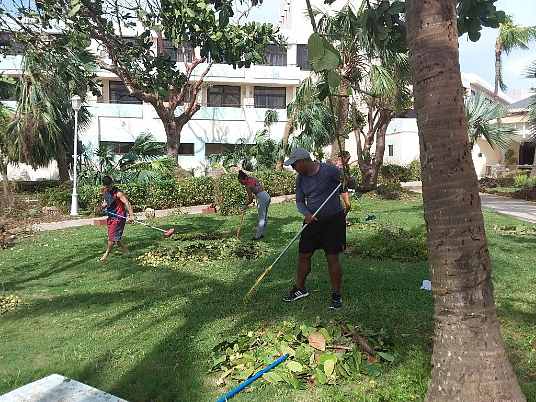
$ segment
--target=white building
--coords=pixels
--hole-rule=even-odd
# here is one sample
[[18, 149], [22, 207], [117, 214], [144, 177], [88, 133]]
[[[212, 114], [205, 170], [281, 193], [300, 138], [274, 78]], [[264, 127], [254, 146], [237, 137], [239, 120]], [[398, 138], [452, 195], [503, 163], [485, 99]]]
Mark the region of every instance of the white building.
[[[306, 0], [281, 0], [278, 26], [282, 35], [287, 38], [288, 48], [285, 53], [272, 45], [268, 50], [266, 65], [254, 65], [249, 68], [234, 69], [229, 65], [214, 64], [205, 80], [211, 87], [202, 91], [198, 100], [202, 107], [182, 129], [179, 163], [184, 169], [194, 168], [205, 162], [208, 155], [221, 152], [224, 147], [231, 149], [240, 137], [252, 142], [257, 131], [262, 129], [266, 110], [275, 109], [279, 112], [279, 121], [270, 128], [270, 136], [276, 140], [281, 139], [286, 121], [286, 105], [294, 99], [297, 87], [310, 73], [306, 45], [312, 30], [306, 11]], [[126, 153], [137, 135], [149, 131], [160, 142], [166, 142], [164, 128], [151, 105], [145, 104], [128, 94], [127, 89], [117, 77], [107, 71], [102, 70], [97, 73], [103, 84], [102, 96], [88, 98], [88, 107], [93, 116], [90, 126], [80, 134], [80, 139], [93, 149], [114, 142], [117, 154]], [[396, 118], [388, 125], [384, 163], [408, 164], [419, 157], [419, 141], [415, 118]], [[473, 155], [478, 176], [488, 173], [491, 166], [499, 162], [500, 155], [480, 140], [474, 147]], [[30, 180], [55, 177], [55, 168], [34, 170], [26, 166], [9, 168], [9, 177]], [[20, 75], [21, 49], [15, 49], [14, 54], [4, 58], [0, 56], [0, 72], [14, 76]], [[463, 85], [469, 91], [480, 91], [492, 98], [492, 86], [474, 74], [462, 74]], [[167, 47], [167, 51], [180, 63], [188, 60], [188, 53]], [[353, 135], [346, 142], [346, 148], [355, 158], [357, 146]], [[312, 0], [314, 8], [326, 9], [323, 0]], [[503, 103], [509, 104], [514, 101], [501, 92], [500, 97]], [[336, 8], [344, 5], [347, 1], [337, 0], [332, 6]], [[108, 57], [94, 45], [93, 50], [101, 57]], [[200, 65], [195, 71], [200, 75], [206, 65]], [[16, 102], [6, 102], [13, 107]]]

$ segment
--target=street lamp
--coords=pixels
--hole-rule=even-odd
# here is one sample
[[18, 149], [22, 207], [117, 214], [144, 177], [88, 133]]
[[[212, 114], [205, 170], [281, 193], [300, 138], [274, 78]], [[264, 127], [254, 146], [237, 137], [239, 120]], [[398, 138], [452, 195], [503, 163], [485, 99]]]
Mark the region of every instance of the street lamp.
[[74, 139], [73, 172], [73, 187], [71, 205], [71, 209], [70, 216], [78, 216], [78, 203], [77, 196], [78, 198], [77, 189], [77, 153], [78, 131], [78, 112], [81, 108], [81, 99], [79, 95], [74, 95], [71, 99], [72, 106], [75, 115], [74, 118], [75, 125], [74, 126]]

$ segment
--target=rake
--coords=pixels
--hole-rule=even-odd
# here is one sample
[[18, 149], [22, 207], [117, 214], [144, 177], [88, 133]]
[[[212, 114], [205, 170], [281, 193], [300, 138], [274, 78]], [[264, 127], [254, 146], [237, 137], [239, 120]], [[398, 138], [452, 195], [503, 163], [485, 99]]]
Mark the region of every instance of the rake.
[[[171, 228], [167, 230], [162, 229], [137, 220], [134, 220], [134, 222], [162, 232], [164, 232], [164, 237], [168, 238], [174, 233], [175, 229]], [[104, 209], [101, 209], [101, 211], [110, 215], [123, 219], [127, 220], [127, 217], [115, 213]]]

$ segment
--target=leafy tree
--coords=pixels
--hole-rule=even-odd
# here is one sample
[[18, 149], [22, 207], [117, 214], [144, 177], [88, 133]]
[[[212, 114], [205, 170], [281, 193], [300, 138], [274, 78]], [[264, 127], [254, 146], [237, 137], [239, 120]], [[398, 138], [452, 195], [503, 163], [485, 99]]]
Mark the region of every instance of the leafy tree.
[[[74, 58], [67, 60], [54, 60], [55, 52], [51, 54], [47, 49], [28, 46], [23, 57], [22, 73], [20, 77], [17, 93], [18, 100], [14, 118], [9, 127], [9, 136], [17, 150], [17, 160], [35, 167], [47, 166], [53, 158], [57, 162], [61, 182], [69, 181], [68, 158], [73, 148], [74, 134], [74, 115], [69, 94], [80, 93], [85, 97], [87, 88], [85, 84], [90, 77], [85, 76], [83, 71], [74, 67], [77, 59], [74, 52], [66, 56]], [[79, 113], [79, 127], [82, 131], [89, 123], [90, 115], [84, 106]], [[47, 61], [51, 61], [47, 70], [42, 67]]]
[[[151, 0], [129, 4], [122, 2], [104, 2], [88, 0], [42, 0], [37, 3], [37, 10], [30, 10], [25, 2], [20, 3], [18, 9], [21, 14], [38, 18], [42, 27], [63, 26], [65, 34], [83, 36], [88, 47], [91, 39], [110, 55], [108, 59], [98, 58], [97, 62], [100, 68], [111, 72], [121, 79], [132, 96], [152, 105], [163, 124], [167, 139], [167, 154], [177, 162], [182, 128], [201, 107], [197, 100], [205, 78], [213, 63], [227, 63], [237, 67], [248, 67], [253, 63], [262, 61], [266, 45], [270, 43], [283, 43], [276, 35], [277, 29], [270, 24], [249, 23], [242, 25], [235, 25], [229, 22], [231, 8], [227, 2], [202, 0]], [[172, 59], [164, 50], [164, 40], [169, 40], [177, 49], [187, 43], [191, 49], [199, 48], [199, 56], [190, 50], [192, 61], [181, 64]], [[135, 28], [138, 35], [129, 38], [126, 32]], [[153, 39], [156, 35], [157, 39], [156, 51], [153, 45]]]
[[[432, 359], [433, 367], [425, 401], [525, 401], [508, 358], [500, 331], [494, 301], [491, 273], [492, 269], [479, 199], [477, 178], [472, 160], [467, 132], [467, 121], [463, 103], [463, 88], [460, 75], [456, 17], [456, 0], [434, 0], [428, 1], [406, 0], [407, 37], [410, 53], [414, 98], [420, 141], [420, 157], [422, 169], [423, 196], [427, 234], [428, 256], [434, 301], [435, 333]], [[493, 8], [493, 0], [485, 4]], [[469, 8], [468, 2], [462, 1]]]
[[481, 92], [477, 92], [466, 99], [465, 106], [468, 125], [468, 131], [470, 147], [472, 150], [478, 139], [484, 138], [493, 149], [496, 145], [502, 150], [507, 150], [510, 142], [515, 139], [514, 130], [510, 127], [506, 127], [498, 125], [496, 120], [508, 116], [508, 111], [505, 106], [496, 102], [490, 102]]
[[522, 27], [515, 25], [512, 16], [506, 16], [504, 23], [501, 23], [498, 30], [498, 34], [495, 45], [495, 68], [494, 91], [495, 98], [497, 96], [499, 88], [504, 91], [507, 87], [502, 78], [502, 61], [501, 57], [503, 52], [507, 55], [513, 50], [518, 49], [527, 50], [529, 49], [528, 45], [531, 41], [536, 39], [536, 27]]
[[[474, 2], [466, 0], [407, 0], [404, 5], [415, 105], [420, 138], [424, 209], [427, 226], [427, 243], [436, 322], [432, 376], [425, 401], [440, 401], [525, 400], [508, 359], [500, 332], [494, 302], [491, 278], [491, 267], [478, 192], [478, 183], [470, 151], [466, 118], [463, 102], [463, 88], [460, 74], [457, 36], [467, 31], [472, 41], [478, 40], [481, 26], [495, 26], [504, 21], [504, 13], [496, 10], [493, 0]], [[390, 7], [397, 2], [366, 2], [369, 10], [359, 21], [376, 43], [391, 41], [402, 43], [400, 23], [393, 24]], [[317, 40], [320, 49], [311, 57], [317, 62], [333, 52], [332, 48]], [[329, 91], [338, 85], [329, 85]]]

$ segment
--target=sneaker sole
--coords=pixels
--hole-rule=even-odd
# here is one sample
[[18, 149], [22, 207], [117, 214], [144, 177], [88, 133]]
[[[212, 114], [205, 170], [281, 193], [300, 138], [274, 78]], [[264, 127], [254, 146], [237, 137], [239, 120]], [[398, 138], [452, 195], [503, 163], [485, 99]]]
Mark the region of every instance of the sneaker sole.
[[293, 299], [287, 299], [283, 298], [283, 301], [288, 302], [292, 302], [300, 299], [309, 296], [309, 293], [304, 294], [300, 295]]
[[337, 307], [333, 306], [328, 307], [331, 309], [337, 310], [343, 307], [342, 306], [342, 305]]

